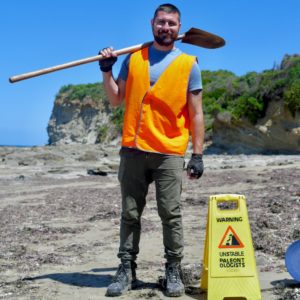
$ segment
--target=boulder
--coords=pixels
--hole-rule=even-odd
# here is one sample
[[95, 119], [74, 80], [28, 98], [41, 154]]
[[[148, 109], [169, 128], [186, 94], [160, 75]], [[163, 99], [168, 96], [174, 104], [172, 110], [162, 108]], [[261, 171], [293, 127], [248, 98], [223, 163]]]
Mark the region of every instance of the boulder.
[[219, 149], [219, 152], [226, 152], [230, 154], [238, 154], [242, 153], [247, 154], [257, 154], [261, 153], [272, 154], [281, 153], [285, 154], [294, 153], [300, 153], [300, 112], [296, 112], [294, 116], [283, 103], [279, 101], [272, 101], [269, 104], [264, 118], [258, 120], [257, 124], [251, 124], [247, 119], [235, 120], [229, 112], [219, 113], [214, 120], [213, 127], [212, 148]]
[[48, 123], [47, 131], [49, 138], [49, 145], [79, 144], [96, 144], [101, 138], [102, 129], [106, 127], [109, 122], [110, 113], [108, 111], [107, 107], [97, 104], [93, 101], [86, 101], [74, 101], [70, 102], [66, 101], [55, 101], [51, 117]]

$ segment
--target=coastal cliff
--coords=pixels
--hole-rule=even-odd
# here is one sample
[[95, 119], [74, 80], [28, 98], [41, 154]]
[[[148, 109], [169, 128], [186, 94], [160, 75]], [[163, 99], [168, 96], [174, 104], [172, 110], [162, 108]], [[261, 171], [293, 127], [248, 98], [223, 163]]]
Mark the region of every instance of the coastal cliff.
[[55, 100], [54, 105], [47, 129], [49, 139], [48, 143], [51, 145], [78, 144], [94, 144], [107, 141], [107, 140], [116, 138], [118, 134], [116, 125], [112, 120], [114, 115], [113, 111], [109, 105], [104, 92], [102, 84], [85, 84], [80, 85], [69, 85], [61, 88]]
[[266, 116], [263, 118], [258, 120], [257, 124], [253, 125], [247, 119], [241, 120], [234, 120], [229, 112], [223, 113], [219, 113], [214, 119], [212, 143], [212, 147], [219, 153], [238, 154], [283, 154], [300, 153], [300, 113], [298, 112], [293, 116], [289, 110], [283, 105], [279, 103], [273, 102], [268, 105]]
[[[203, 96], [203, 105], [205, 114], [207, 150], [214, 153], [229, 153], [233, 154], [244, 153], [300, 153], [300, 55], [286, 55], [279, 65], [274, 65], [272, 69], [264, 71], [260, 73], [250, 72], [242, 76], [237, 76], [233, 73], [225, 70], [213, 71], [202, 71], [202, 75], [204, 87]], [[47, 128], [50, 145], [107, 143], [120, 137], [124, 107], [114, 109], [109, 105], [102, 83], [70, 85], [62, 87], [56, 97], [52, 113]]]

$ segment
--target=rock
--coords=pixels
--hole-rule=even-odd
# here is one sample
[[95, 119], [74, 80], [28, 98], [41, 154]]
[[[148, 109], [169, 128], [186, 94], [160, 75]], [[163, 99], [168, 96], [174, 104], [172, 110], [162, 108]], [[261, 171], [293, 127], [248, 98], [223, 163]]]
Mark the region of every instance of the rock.
[[59, 167], [57, 168], [53, 168], [49, 170], [48, 169], [48, 173], [55, 174], [65, 174], [69, 173], [69, 170], [62, 168], [64, 167]]
[[248, 120], [234, 120], [229, 112], [219, 113], [214, 120], [213, 129], [213, 140], [212, 147], [223, 149], [224, 152], [231, 154], [238, 154], [243, 153], [247, 154], [260, 153], [282, 153], [286, 154], [293, 153], [300, 153], [300, 113], [298, 112], [293, 116], [289, 110], [280, 102], [273, 101], [269, 103], [265, 117], [258, 120], [257, 124], [253, 125]]
[[256, 265], [261, 267], [262, 266], [266, 266], [270, 264], [270, 258], [266, 255], [262, 253], [260, 253], [260, 254], [256, 256]]
[[83, 155], [78, 158], [79, 161], [97, 161], [98, 159], [98, 154], [96, 152], [92, 151], [86, 151]]
[[94, 175], [107, 176], [108, 174], [108, 172], [104, 171], [99, 170], [101, 169], [89, 169], [88, 171], [87, 169], [87, 174], [90, 175]]
[[111, 124], [110, 119], [112, 112], [107, 100], [100, 99], [98, 100], [93, 100], [88, 96], [81, 100], [75, 99], [70, 100], [64, 93], [59, 93], [55, 101], [51, 116], [47, 128], [49, 139], [49, 144], [53, 145], [74, 144], [78, 143], [83, 144], [94, 144], [98, 142], [103, 141], [107, 138], [112, 139], [114, 136], [113, 124]]
[[198, 285], [201, 277], [202, 275], [203, 268], [202, 264], [190, 264], [186, 265], [183, 265], [182, 268], [182, 273], [183, 281], [186, 286], [191, 285]]
[[18, 165], [21, 166], [26, 166], [33, 165], [33, 164], [32, 160], [22, 160], [18, 162]]
[[298, 288], [290, 289], [286, 288], [282, 290], [284, 291], [280, 291], [280, 288], [279, 291], [277, 292], [280, 296], [279, 300], [299, 300], [300, 298], [300, 289]]
[[299, 228], [295, 228], [292, 235], [292, 238], [296, 240], [300, 239], [300, 226]]

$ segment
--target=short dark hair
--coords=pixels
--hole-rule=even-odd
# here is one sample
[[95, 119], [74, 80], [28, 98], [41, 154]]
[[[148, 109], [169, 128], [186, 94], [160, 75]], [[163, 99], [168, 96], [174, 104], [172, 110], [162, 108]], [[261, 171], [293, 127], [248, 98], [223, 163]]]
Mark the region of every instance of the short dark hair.
[[177, 13], [179, 16], [179, 21], [181, 17], [181, 13], [180, 11], [175, 5], [168, 3], [164, 4], [159, 5], [155, 11], [153, 19], [155, 19], [157, 15], [157, 14], [159, 11], [163, 11], [167, 13]]

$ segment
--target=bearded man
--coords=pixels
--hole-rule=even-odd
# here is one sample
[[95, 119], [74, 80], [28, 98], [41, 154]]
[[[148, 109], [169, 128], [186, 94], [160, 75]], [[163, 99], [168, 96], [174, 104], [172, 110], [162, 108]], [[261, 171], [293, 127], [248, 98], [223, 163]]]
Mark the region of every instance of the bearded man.
[[118, 106], [125, 101], [125, 110], [118, 178], [120, 182], [122, 198], [122, 208], [120, 228], [120, 244], [118, 254], [121, 262], [112, 283], [108, 287], [106, 296], [117, 296], [121, 295], [133, 286], [136, 279], [136, 263], [139, 247], [141, 228], [141, 216], [146, 203], [146, 199], [149, 185], [154, 182], [156, 190], [156, 197], [158, 212], [162, 223], [165, 264], [165, 290], [166, 296], [175, 297], [184, 294], [184, 287], [181, 276], [181, 263], [184, 245], [180, 197], [182, 188], [182, 175], [184, 167], [184, 157], [188, 144], [190, 134], [192, 138], [193, 152], [187, 167], [187, 174], [190, 179], [196, 179], [201, 177], [203, 173], [203, 165], [202, 156], [204, 136], [204, 120], [202, 106], [202, 87], [201, 74], [196, 57], [185, 54], [175, 47], [175, 42], [181, 26], [180, 15], [178, 8], [171, 4], [162, 4], [155, 11], [154, 16], [151, 22], [154, 41], [151, 45], [127, 56], [124, 61], [117, 80], [112, 76], [112, 67], [117, 59], [112, 48], [104, 48], [100, 52], [106, 59], [99, 61], [100, 68], [103, 73], [103, 81], [111, 106]]

